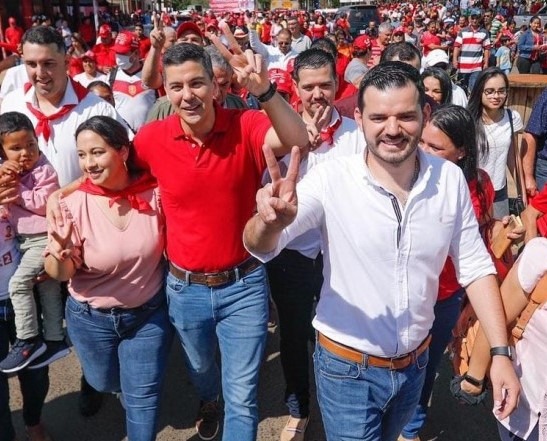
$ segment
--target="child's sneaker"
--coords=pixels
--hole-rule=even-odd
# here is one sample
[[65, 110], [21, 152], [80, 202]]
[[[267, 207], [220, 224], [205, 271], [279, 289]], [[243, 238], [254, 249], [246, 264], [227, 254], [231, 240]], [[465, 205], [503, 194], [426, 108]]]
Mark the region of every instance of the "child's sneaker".
[[17, 339], [8, 354], [0, 363], [0, 371], [7, 373], [13, 373], [23, 369], [29, 365], [34, 360], [44, 353], [47, 347], [43, 340], [39, 337], [33, 337], [35, 338], [25, 340]]
[[47, 349], [38, 357], [28, 365], [28, 369], [37, 369], [45, 366], [50, 364], [55, 361], [66, 356], [70, 353], [70, 349], [64, 340], [58, 341], [50, 341], [46, 340], [45, 342]]

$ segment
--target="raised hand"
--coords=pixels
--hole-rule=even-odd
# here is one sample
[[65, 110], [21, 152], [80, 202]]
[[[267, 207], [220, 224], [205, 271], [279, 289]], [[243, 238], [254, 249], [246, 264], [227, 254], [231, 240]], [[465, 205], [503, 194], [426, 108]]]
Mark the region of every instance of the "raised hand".
[[164, 46], [165, 42], [165, 35], [163, 29], [163, 22], [161, 19], [161, 14], [155, 13], [153, 17], [153, 28], [151, 32], [149, 37], [152, 45], [155, 49], [160, 49]]
[[68, 227], [64, 232], [58, 233], [57, 231], [53, 230], [49, 232], [49, 241], [48, 246], [50, 254], [58, 260], [63, 261], [73, 255], [73, 250], [74, 246], [71, 238], [73, 230], [73, 226], [72, 222], [69, 222]]
[[207, 36], [213, 43], [222, 55], [229, 63], [232, 67], [236, 75], [238, 84], [245, 88], [252, 94], [256, 96], [262, 95], [269, 90], [270, 84], [266, 65], [261, 55], [255, 53], [251, 50], [242, 51], [238, 43], [227, 24], [223, 22], [220, 27], [228, 42], [231, 52], [225, 47], [217, 36], [207, 32]]
[[300, 158], [300, 150], [296, 146], [292, 148], [290, 160], [288, 167], [286, 176], [282, 178], [278, 162], [271, 148], [264, 144], [263, 149], [268, 169], [272, 182], [258, 191], [256, 199], [258, 215], [264, 224], [280, 230], [292, 223], [296, 216], [297, 212], [297, 204], [296, 183], [298, 178], [298, 174]]
[[322, 140], [320, 136], [320, 133], [326, 125], [330, 122], [331, 112], [331, 106], [327, 106], [325, 107], [321, 107], [314, 115], [311, 122], [306, 123], [310, 146], [310, 150], [314, 150], [322, 144]]

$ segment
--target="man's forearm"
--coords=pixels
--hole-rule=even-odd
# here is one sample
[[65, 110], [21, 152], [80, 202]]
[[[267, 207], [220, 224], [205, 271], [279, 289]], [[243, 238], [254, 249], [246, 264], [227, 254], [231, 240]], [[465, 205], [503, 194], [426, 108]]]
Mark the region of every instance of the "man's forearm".
[[308, 145], [308, 135], [304, 121], [277, 92], [270, 100], [261, 105], [270, 119], [276, 136], [269, 132], [265, 141], [274, 151], [277, 156], [288, 154], [293, 146], [298, 146], [302, 149]]
[[506, 318], [497, 281], [495, 275], [488, 275], [473, 282], [465, 288], [477, 316], [483, 328], [490, 346], [490, 347], [507, 346], [507, 339]]
[[142, 80], [143, 84], [149, 88], [153, 89], [157, 89], [161, 87], [163, 81], [161, 72], [156, 68], [159, 64], [161, 56], [161, 50], [157, 49], [152, 46], [145, 60], [142, 71]]
[[244, 238], [243, 238], [245, 246], [251, 253], [259, 253], [264, 254], [273, 251], [277, 246], [282, 230], [274, 228], [264, 223], [261, 219], [259, 215], [256, 215], [248, 221], [244, 230]]
[[531, 134], [527, 132], [524, 132], [522, 139], [521, 149], [522, 153], [523, 170], [525, 177], [529, 177], [534, 178], [535, 174], [535, 163], [537, 146], [537, 142], [535, 137]]

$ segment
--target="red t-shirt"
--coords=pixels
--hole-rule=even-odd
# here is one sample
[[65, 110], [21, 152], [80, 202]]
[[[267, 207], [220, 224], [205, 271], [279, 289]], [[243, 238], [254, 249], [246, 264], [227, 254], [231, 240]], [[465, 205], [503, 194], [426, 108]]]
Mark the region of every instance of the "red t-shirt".
[[143, 36], [143, 37], [139, 39], [139, 55], [141, 60], [145, 59], [151, 47], [151, 42], [149, 38]]
[[113, 43], [109, 45], [105, 45], [104, 43], [99, 43], [94, 46], [92, 50], [96, 57], [97, 69], [104, 72], [104, 69], [108, 67], [113, 67], [117, 65], [115, 53], [113, 49]]
[[[468, 183], [472, 202], [475, 213], [480, 225], [487, 219], [488, 209], [493, 205], [495, 193], [494, 187], [487, 173], [483, 170], [479, 170], [479, 177], [483, 193], [483, 202], [479, 198], [479, 194], [477, 190], [477, 181], [475, 180]], [[456, 274], [455, 268], [450, 257], [448, 257], [444, 267], [440, 275], [439, 282], [438, 300], [443, 300], [451, 297], [454, 293], [460, 289]]]
[[325, 35], [327, 30], [326, 25], [316, 24], [314, 24], [311, 28], [311, 33], [314, 40], [317, 39], [323, 38]]
[[215, 106], [216, 118], [214, 126], [201, 148], [190, 137], [184, 134], [178, 115], [173, 115], [161, 121], [157, 121], [143, 126], [135, 137], [134, 144], [138, 156], [149, 168], [158, 181], [167, 228], [167, 256], [174, 264], [184, 269], [199, 272], [216, 272], [233, 268], [249, 257], [242, 240], [244, 226], [254, 213], [256, 193], [260, 186], [266, 164], [262, 149], [266, 134], [271, 125], [267, 116], [259, 111], [225, 109]]
[[442, 41], [440, 37], [438, 35], [434, 35], [427, 31], [423, 33], [421, 40], [421, 44], [423, 49], [423, 55], [424, 57], [428, 55], [428, 53], [435, 49], [432, 49], [427, 46], [433, 44], [436, 45], [441, 45]]
[[24, 33], [23, 29], [17, 26], [13, 27], [9, 26], [4, 32], [6, 41], [11, 44], [16, 46], [20, 44], [22, 40]]

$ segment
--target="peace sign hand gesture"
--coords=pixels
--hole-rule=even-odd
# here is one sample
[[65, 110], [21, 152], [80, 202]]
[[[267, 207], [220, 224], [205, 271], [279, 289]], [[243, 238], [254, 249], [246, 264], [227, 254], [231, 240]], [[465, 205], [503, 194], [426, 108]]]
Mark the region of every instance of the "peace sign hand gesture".
[[325, 106], [317, 110], [314, 115], [311, 122], [306, 123], [310, 146], [310, 150], [313, 151], [321, 145], [323, 141], [321, 138], [320, 133], [330, 120], [331, 114], [331, 106]]
[[73, 226], [72, 222], [68, 222], [68, 231], [64, 234], [53, 230], [49, 232], [49, 241], [48, 246], [50, 254], [56, 259], [61, 262], [67, 259], [72, 257], [74, 252], [74, 245], [71, 238], [73, 230]]
[[298, 176], [300, 157], [300, 151], [298, 147], [294, 146], [291, 151], [291, 155], [286, 176], [284, 179], [281, 175], [279, 165], [271, 148], [264, 144], [263, 149], [268, 169], [272, 182], [258, 191], [256, 198], [258, 215], [263, 223], [276, 230], [280, 231], [294, 221], [297, 213], [297, 203], [296, 184]]
[[265, 62], [261, 55], [255, 53], [251, 50], [242, 51], [238, 43], [227, 24], [223, 22], [219, 27], [228, 41], [231, 52], [225, 47], [216, 35], [209, 33], [206, 35], [213, 43], [222, 55], [229, 63], [232, 67], [236, 75], [238, 83], [252, 94], [256, 96], [262, 95], [269, 90], [270, 84], [268, 73]]
[[163, 29], [163, 21], [160, 14], [155, 13], [153, 16], [153, 29], [150, 33], [150, 37], [151, 45], [156, 49], [160, 49], [164, 46], [165, 42], [165, 35]]

